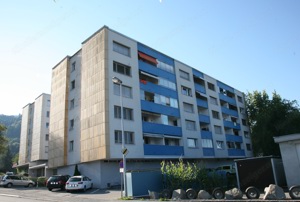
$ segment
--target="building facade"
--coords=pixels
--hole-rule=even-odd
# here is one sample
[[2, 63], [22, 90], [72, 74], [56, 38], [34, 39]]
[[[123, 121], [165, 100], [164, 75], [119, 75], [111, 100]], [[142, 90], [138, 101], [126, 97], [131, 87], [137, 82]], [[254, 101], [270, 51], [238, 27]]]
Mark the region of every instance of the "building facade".
[[[82, 173], [93, 179], [96, 187], [104, 188], [108, 185], [120, 184], [119, 162], [122, 158], [122, 129], [125, 135], [125, 146], [128, 150], [127, 159], [127, 170], [159, 168], [161, 160], [177, 159], [182, 158], [188, 160], [203, 161], [207, 167], [216, 167], [221, 164], [227, 163], [237, 158], [252, 157], [250, 133], [245, 112], [245, 102], [243, 93], [207, 75], [202, 72], [104, 26], [81, 44], [82, 48], [72, 56], [67, 56], [52, 69], [49, 156], [48, 161], [50, 169], [59, 174], [73, 174], [76, 163]], [[122, 81], [122, 85], [113, 82], [112, 77], [116, 77]]]
[[48, 158], [48, 149], [50, 117], [50, 94], [42, 94], [34, 100], [36, 101], [29, 104], [24, 107], [22, 113], [22, 118], [20, 140], [19, 158], [18, 167], [20, 168], [32, 176], [42, 176], [46, 175], [46, 171]]

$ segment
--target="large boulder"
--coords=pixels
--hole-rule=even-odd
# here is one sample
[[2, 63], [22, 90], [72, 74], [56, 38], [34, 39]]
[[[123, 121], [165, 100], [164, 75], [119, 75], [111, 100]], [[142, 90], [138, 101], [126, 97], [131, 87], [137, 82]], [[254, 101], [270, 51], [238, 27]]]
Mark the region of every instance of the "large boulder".
[[264, 190], [265, 194], [263, 198], [265, 200], [281, 200], [286, 199], [285, 193], [284, 192], [282, 188], [274, 184], [270, 184], [268, 188], [267, 186]]
[[198, 192], [197, 199], [212, 199], [212, 197], [208, 192], [204, 190], [201, 190]]
[[172, 199], [175, 200], [182, 199], [186, 199], [186, 194], [185, 190], [181, 189], [176, 189], [178, 190], [174, 190], [172, 194]]
[[231, 189], [225, 192], [225, 198], [230, 200], [235, 199], [242, 199], [243, 197], [243, 193], [240, 189], [236, 188], [232, 188], [234, 189]]

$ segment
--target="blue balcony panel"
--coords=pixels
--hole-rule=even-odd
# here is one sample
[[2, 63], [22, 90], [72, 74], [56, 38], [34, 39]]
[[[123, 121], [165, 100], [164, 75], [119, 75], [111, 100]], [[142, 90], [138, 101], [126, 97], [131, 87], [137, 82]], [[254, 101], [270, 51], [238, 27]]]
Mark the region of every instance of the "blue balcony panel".
[[231, 87], [219, 81], [217, 81], [217, 85], [221, 88], [233, 93], [234, 93], [234, 88]]
[[215, 153], [213, 148], [203, 148], [203, 155], [206, 156], [215, 156]]
[[166, 97], [170, 97], [173, 98], [178, 99], [178, 93], [175, 91], [171, 89], [158, 85], [154, 84], [150, 82], [142, 83], [140, 81], [140, 88], [145, 91], [154, 93], [166, 96]]
[[205, 87], [199, 84], [195, 83], [195, 90], [200, 92], [206, 94], [206, 90]]
[[159, 60], [160, 61], [170, 65], [174, 67], [174, 60], [171, 58], [157, 51], [153, 50], [153, 49], [146, 46], [140, 43], [137, 43], [138, 52], [139, 51], [140, 51], [153, 57]]
[[199, 121], [205, 123], [210, 123], [210, 117], [206, 115], [200, 114], [199, 115]]
[[231, 116], [238, 117], [238, 112], [234, 110], [229, 109], [225, 107], [221, 107], [222, 113], [227, 114]]
[[141, 100], [141, 109], [147, 111], [156, 113], [161, 114], [167, 115], [169, 116], [180, 117], [180, 114], [179, 109], [167, 106], [166, 106], [143, 100]]
[[228, 149], [228, 156], [235, 156], [244, 157], [245, 155], [245, 151], [241, 149]]
[[195, 69], [191, 70], [193, 71], [193, 75], [194, 75], [200, 78], [204, 78], [204, 74], [201, 72]]
[[203, 107], [204, 108], [208, 108], [208, 102], [197, 98], [196, 101], [197, 101], [197, 105]]
[[226, 136], [226, 141], [234, 142], [238, 142], [242, 143], [243, 141], [242, 137], [240, 136], [233, 135], [229, 134], [224, 135]]
[[164, 78], [175, 83], [176, 83], [176, 78], [175, 74], [168, 72], [150, 64], [144, 62], [140, 60], [138, 61], [139, 65], [139, 69], [146, 72], [156, 76], [159, 77]]
[[229, 103], [236, 106], [236, 102], [235, 98], [232, 98], [225, 95], [221, 93], [219, 93], [219, 99]]
[[201, 138], [204, 139], [212, 139], [212, 132], [208, 131], [201, 130]]
[[143, 129], [143, 133], [149, 133], [160, 134], [164, 134], [172, 136], [181, 137], [182, 135], [182, 129], [181, 127], [173, 126], [166, 125], [162, 124], [147, 122], [143, 122], [142, 125]]
[[240, 124], [232, 122], [233, 121], [228, 121], [224, 120], [223, 123], [225, 127], [235, 129], [240, 130], [241, 128]]
[[183, 156], [184, 154], [184, 150], [182, 146], [176, 146], [158, 145], [154, 145], [144, 144], [144, 155], [168, 155], [179, 156]]

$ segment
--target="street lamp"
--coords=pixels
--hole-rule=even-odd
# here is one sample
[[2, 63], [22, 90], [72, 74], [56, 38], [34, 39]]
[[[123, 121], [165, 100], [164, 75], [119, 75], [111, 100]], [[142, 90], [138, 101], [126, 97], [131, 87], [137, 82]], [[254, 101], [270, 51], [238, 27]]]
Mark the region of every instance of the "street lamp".
[[124, 191], [125, 197], [127, 197], [127, 188], [126, 171], [126, 153], [127, 149], [125, 147], [125, 138], [123, 122], [123, 103], [122, 86], [122, 80], [116, 77], [113, 77], [112, 79], [113, 83], [121, 85], [120, 86], [120, 95], [121, 113], [121, 124], [122, 146], [123, 164], [123, 173]]

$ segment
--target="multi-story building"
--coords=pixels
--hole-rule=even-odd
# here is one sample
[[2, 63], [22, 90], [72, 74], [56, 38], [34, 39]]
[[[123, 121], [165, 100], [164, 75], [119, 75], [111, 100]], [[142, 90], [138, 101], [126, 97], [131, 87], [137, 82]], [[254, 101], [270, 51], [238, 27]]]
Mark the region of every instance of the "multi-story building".
[[[79, 170], [93, 179], [95, 186], [104, 187], [108, 184], [114, 184], [120, 182], [119, 163], [122, 158], [122, 129], [125, 135], [125, 146], [128, 150], [127, 159], [127, 169], [131, 170], [140, 169], [159, 168], [161, 160], [166, 159], [202, 160], [207, 167], [216, 167], [236, 158], [252, 157], [250, 134], [246, 121], [244, 94], [226, 84], [207, 75], [202, 72], [104, 26], [82, 43], [82, 48], [72, 56], [67, 56], [53, 68], [52, 77], [49, 155], [49, 168], [60, 174], [74, 174], [74, 165], [78, 164]], [[112, 81], [113, 76], [122, 81], [121, 85]]]
[[19, 158], [18, 167], [26, 171], [29, 175], [34, 176], [42, 176], [46, 175], [45, 170], [46, 172], [48, 157], [48, 142], [49, 138], [50, 104], [50, 94], [42, 94], [36, 98], [34, 102], [25, 106], [22, 112], [22, 118], [20, 140]]

